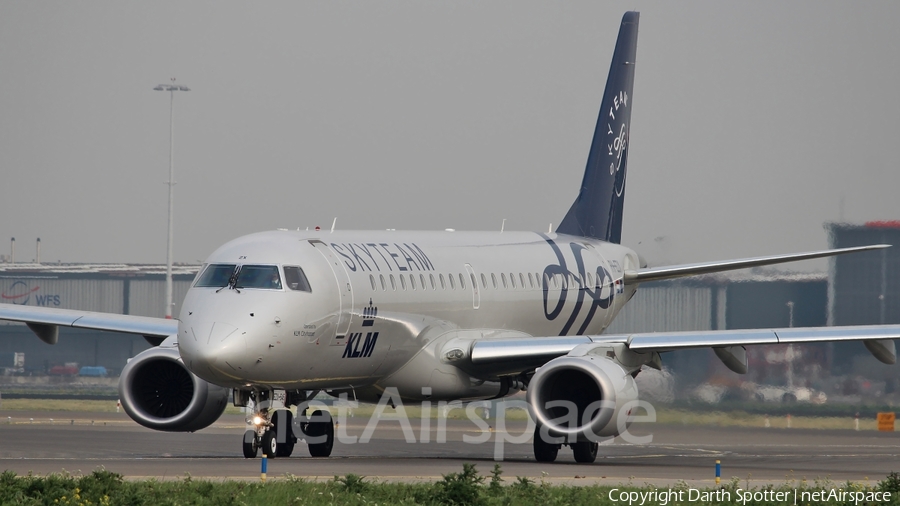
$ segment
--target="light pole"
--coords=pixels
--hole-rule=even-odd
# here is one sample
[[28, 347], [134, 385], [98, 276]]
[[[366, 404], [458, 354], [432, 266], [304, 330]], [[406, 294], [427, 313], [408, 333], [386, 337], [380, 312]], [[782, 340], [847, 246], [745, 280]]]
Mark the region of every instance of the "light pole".
[[171, 78], [172, 84], [161, 84], [152, 89], [159, 91], [166, 91], [170, 92], [170, 156], [169, 179], [167, 183], [169, 188], [168, 197], [168, 230], [167, 253], [166, 290], [165, 313], [165, 317], [172, 319], [173, 299], [172, 264], [173, 250], [173, 223], [174, 179], [174, 91], [191, 91], [188, 87], [175, 84], [175, 78]]
[[[789, 344], [786, 352], [787, 374], [787, 386], [791, 394], [793, 394], [793, 364], [794, 356], [793, 345]], [[788, 301], [787, 304], [789, 311], [789, 328], [793, 328], [794, 324], [794, 301]]]

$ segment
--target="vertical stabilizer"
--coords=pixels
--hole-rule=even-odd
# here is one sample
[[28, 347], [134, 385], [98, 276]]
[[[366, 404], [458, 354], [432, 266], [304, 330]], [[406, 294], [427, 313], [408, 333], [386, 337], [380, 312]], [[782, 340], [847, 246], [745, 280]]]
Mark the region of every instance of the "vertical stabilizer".
[[575, 201], [557, 229], [558, 233], [595, 238], [620, 244], [621, 236], [628, 146], [639, 17], [639, 12], [627, 12], [623, 17], [608, 77], [600, 111], [580, 191]]

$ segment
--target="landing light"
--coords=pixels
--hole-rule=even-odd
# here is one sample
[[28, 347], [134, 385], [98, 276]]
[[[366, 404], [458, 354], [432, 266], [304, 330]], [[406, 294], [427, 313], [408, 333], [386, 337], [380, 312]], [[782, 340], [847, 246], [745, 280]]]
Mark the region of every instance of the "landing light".
[[253, 424], [259, 426], [257, 425], [261, 425], [263, 422], [263, 418], [259, 416], [254, 416], [254, 417], [252, 420]]

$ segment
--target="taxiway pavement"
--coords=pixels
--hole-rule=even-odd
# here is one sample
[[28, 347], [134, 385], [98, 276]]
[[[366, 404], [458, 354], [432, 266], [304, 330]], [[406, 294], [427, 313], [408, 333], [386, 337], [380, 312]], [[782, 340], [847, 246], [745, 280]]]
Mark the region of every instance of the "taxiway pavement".
[[[440, 479], [443, 474], [460, 471], [464, 462], [474, 463], [484, 475], [493, 468], [498, 449], [502, 449], [504, 478], [521, 476], [558, 483], [644, 484], [669, 485], [682, 480], [693, 485], [714, 485], [715, 460], [721, 460], [723, 481], [737, 476], [743, 484], [781, 483], [787, 480], [878, 481], [894, 470], [900, 470], [900, 434], [874, 431], [704, 427], [656, 424], [633, 424], [631, 434], [641, 437], [653, 436], [647, 444], [631, 444], [619, 439], [602, 445], [594, 465], [575, 464], [571, 451], [563, 447], [555, 463], [535, 463], [530, 442], [497, 444], [497, 437], [522, 437], [525, 421], [509, 421], [507, 432], [485, 432], [469, 420], [447, 420], [446, 441], [440, 443], [435, 419], [424, 443], [419, 419], [411, 419], [413, 442], [408, 442], [399, 421], [379, 420], [369, 442], [348, 444], [337, 441], [331, 458], [310, 458], [305, 444], [298, 443], [291, 458], [269, 459], [268, 472], [270, 479], [286, 474], [320, 480], [351, 473], [376, 479], [412, 481]], [[260, 461], [242, 458], [243, 415], [224, 415], [214, 426], [196, 433], [164, 433], [142, 428], [123, 414], [0, 411], [0, 470], [41, 474], [62, 472], [87, 473], [101, 466], [130, 478], [172, 479], [187, 476], [211, 479], [259, 479]], [[348, 418], [341, 429], [349, 436], [361, 436], [371, 421], [367, 418]], [[487, 439], [477, 444], [465, 440]]]

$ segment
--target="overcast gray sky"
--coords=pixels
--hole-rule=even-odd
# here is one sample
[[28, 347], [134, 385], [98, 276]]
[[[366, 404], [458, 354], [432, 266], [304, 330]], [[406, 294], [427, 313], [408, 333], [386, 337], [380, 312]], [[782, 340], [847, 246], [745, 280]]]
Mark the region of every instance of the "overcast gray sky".
[[0, 168], [3, 174], [0, 238], [17, 237], [17, 260], [33, 258], [35, 237], [41, 237], [45, 262], [165, 262], [169, 119], [169, 95], [151, 89], [173, 77], [193, 90], [175, 96], [176, 262], [199, 262], [224, 241], [251, 232], [282, 227], [329, 226], [336, 215], [338, 229], [496, 229], [541, 230], [559, 222], [574, 198], [581, 179], [621, 16], [626, 9], [641, 11], [623, 241], [655, 261], [684, 262], [826, 248], [825, 222], [900, 219], [900, 56], [900, 2], [337, 2], [5, 2], [0, 2]]

